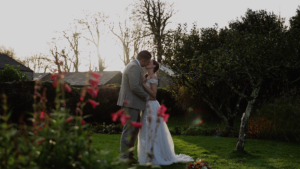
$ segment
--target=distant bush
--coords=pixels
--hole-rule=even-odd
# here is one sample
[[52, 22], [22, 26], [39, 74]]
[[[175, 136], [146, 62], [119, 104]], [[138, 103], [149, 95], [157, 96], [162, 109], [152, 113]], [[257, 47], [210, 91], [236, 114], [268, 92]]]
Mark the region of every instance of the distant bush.
[[0, 71], [0, 82], [4, 82], [17, 81], [24, 81], [28, 80], [27, 75], [28, 74], [23, 74], [20, 70], [20, 65], [17, 65], [17, 66], [16, 70], [13, 65], [6, 64], [4, 70]]
[[202, 111], [201, 115], [204, 120], [207, 121], [211, 121], [219, 118], [214, 111], [212, 111], [210, 107], [203, 101], [201, 97], [192, 93], [187, 87], [174, 84], [174, 85], [171, 86], [169, 90], [172, 95], [173, 104], [175, 104], [178, 109], [182, 111], [180, 112], [188, 112], [189, 109], [198, 109]]
[[300, 122], [299, 124], [300, 118], [300, 90], [296, 88], [292, 89], [292, 90], [282, 93], [280, 97], [274, 98], [269, 100], [265, 102], [261, 108], [256, 110], [256, 113], [249, 119], [247, 137], [254, 138], [283, 140], [288, 141], [293, 140], [300, 141]]
[[[19, 122], [20, 117], [25, 120], [32, 116], [26, 112], [31, 112], [33, 111], [32, 107], [33, 101], [32, 95], [34, 94], [34, 89], [35, 81], [23, 81], [25, 82], [3, 83], [0, 84], [0, 93], [6, 94], [8, 99], [7, 104], [9, 108], [8, 111], [12, 111], [12, 116], [11, 114], [10, 120], [15, 123]], [[86, 121], [90, 123], [97, 123], [101, 124], [104, 122], [107, 124], [112, 124], [111, 115], [109, 114], [116, 112], [121, 108], [116, 104], [118, 99], [119, 94], [120, 86], [116, 85], [107, 85], [99, 87], [99, 91], [97, 97], [92, 99], [100, 103], [94, 110], [90, 104], [88, 104], [83, 108], [84, 115], [90, 115], [90, 117], [86, 118]], [[168, 112], [171, 116], [177, 113], [182, 113], [182, 109], [177, 106], [170, 90], [164, 89], [158, 89], [157, 99], [161, 104], [163, 103], [168, 108]], [[47, 102], [45, 103], [47, 107], [45, 111], [50, 113], [55, 107], [56, 88], [54, 88], [51, 81], [42, 81], [42, 89], [46, 89], [46, 94]], [[66, 107], [69, 110], [70, 114], [75, 115], [75, 111], [78, 100], [79, 101], [81, 90], [81, 88], [75, 88], [71, 87], [72, 91], [69, 93], [65, 93]], [[91, 95], [86, 95], [84, 99], [91, 99]], [[1, 113], [1, 107], [0, 109], [0, 115]], [[0, 104], [2, 104], [1, 101], [0, 99]]]

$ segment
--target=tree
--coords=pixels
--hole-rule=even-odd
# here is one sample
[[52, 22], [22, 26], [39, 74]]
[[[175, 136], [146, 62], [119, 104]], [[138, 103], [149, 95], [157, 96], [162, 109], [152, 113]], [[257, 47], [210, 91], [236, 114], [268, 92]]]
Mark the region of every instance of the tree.
[[157, 61], [160, 62], [162, 61], [163, 49], [163, 45], [165, 41], [166, 38], [170, 32], [165, 30], [166, 27], [169, 22], [169, 20], [175, 13], [173, 8], [174, 4], [170, 4], [166, 2], [162, 2], [161, 0], [137, 0], [134, 5], [134, 9], [132, 10], [132, 14], [139, 20], [146, 24], [148, 29], [149, 29], [153, 36], [153, 43], [156, 47], [157, 53]]
[[22, 61], [18, 58], [16, 56], [16, 52], [15, 54], [14, 48], [10, 47], [11, 48], [6, 48], [6, 47], [2, 45], [1, 47], [0, 45], [0, 54], [4, 54], [8, 56], [22, 64]]
[[[133, 22], [131, 18], [128, 19], [125, 19], [124, 22], [119, 22], [118, 24], [120, 33], [116, 33], [114, 30], [114, 26], [113, 24], [110, 28], [111, 32], [116, 36], [121, 43], [121, 47], [123, 51], [123, 56], [120, 56], [120, 58], [123, 62], [125, 66], [130, 62], [130, 59], [134, 59], [141, 50], [141, 49], [145, 50], [149, 50], [151, 45], [150, 40], [148, 37], [150, 36], [150, 32], [143, 26], [143, 24], [137, 22]], [[131, 57], [131, 51], [133, 51], [133, 55]], [[148, 46], [148, 49], [145, 49], [146, 46]]]
[[[62, 46], [57, 43], [61, 40], [54, 38], [53, 37], [51, 42], [48, 42], [49, 50], [50, 53], [53, 59], [48, 58], [50, 57], [45, 57], [41, 59], [48, 61], [48, 63], [50, 63], [54, 64], [54, 65], [59, 72], [65, 71], [66, 72], [70, 72], [72, 68], [72, 66], [73, 64], [73, 68], [76, 70], [74, 66], [74, 65], [79, 65], [78, 63], [76, 64], [74, 62], [78, 61], [78, 55], [76, 60], [76, 55], [70, 56], [70, 51], [67, 50], [66, 47], [62, 48], [58, 48], [58, 46]], [[50, 65], [51, 66], [50, 71], [53, 66], [51, 65]], [[54, 71], [53, 69], [52, 71]]]
[[[236, 148], [239, 151], [244, 151], [248, 121], [254, 106], [261, 90], [266, 82], [270, 88], [278, 86], [278, 83], [290, 83], [296, 79], [289, 79], [289, 70], [299, 70], [300, 64], [299, 58], [294, 51], [289, 50], [289, 45], [287, 36], [287, 31], [282, 22], [283, 19], [272, 14], [262, 15], [267, 13], [263, 10], [254, 12], [257, 17], [252, 18], [260, 18], [253, 23], [264, 23], [264, 21], [272, 19], [273, 24], [268, 24], [268, 28], [260, 26], [257, 24], [247, 24], [250, 22], [241, 22], [240, 27], [233, 27], [229, 30], [227, 32], [224, 45], [208, 54], [204, 57], [211, 57], [215, 59], [214, 74], [225, 81], [229, 88], [238, 95], [247, 101], [247, 106], [242, 116], [238, 142]], [[252, 16], [247, 14], [252, 12], [248, 10], [245, 16]], [[249, 20], [253, 17], [243, 19], [243, 21]], [[242, 27], [248, 29], [238, 29]], [[245, 88], [249, 89], [246, 91], [243, 89]]]
[[169, 37], [165, 46], [165, 54], [166, 58], [164, 62], [169, 65], [171, 69], [175, 72], [175, 82], [187, 87], [193, 94], [200, 97], [225, 123], [227, 132], [230, 132], [234, 126], [234, 120], [236, 116], [240, 111], [240, 104], [242, 101], [242, 97], [238, 97], [238, 95], [232, 92], [230, 88], [223, 81], [213, 74], [214, 70], [214, 59], [211, 57], [202, 57], [202, 55], [211, 53], [210, 51], [221, 47], [223, 39], [223, 32], [219, 34], [217, 25], [212, 28], [203, 28], [199, 33], [195, 24], [189, 34], [186, 31], [186, 24], [182, 27], [180, 24], [175, 32]]
[[97, 55], [99, 60], [98, 64], [99, 68], [99, 71], [103, 72], [102, 71], [108, 66], [105, 66], [105, 59], [101, 57], [100, 50], [100, 40], [103, 34], [105, 33], [104, 28], [106, 25], [105, 21], [109, 17], [104, 14], [105, 13], [98, 12], [93, 14], [88, 11], [84, 11], [85, 16], [84, 19], [81, 19], [77, 20], [78, 23], [84, 26], [85, 30], [87, 30], [90, 36], [91, 37], [83, 36], [88, 42], [90, 42], [95, 45], [95, 46], [97, 50]]
[[[238, 142], [236, 148], [239, 151], [244, 151], [248, 121], [262, 89], [273, 88], [279, 88], [284, 84], [290, 84], [299, 81], [299, 76], [290, 76], [290, 72], [296, 71], [299, 72], [300, 65], [299, 54], [299, 42], [291, 41], [292, 35], [288, 33], [287, 29], [284, 25], [283, 19], [271, 13], [267, 13], [264, 11], [254, 11], [248, 10], [245, 16], [252, 16], [249, 18], [245, 18], [237, 23], [231, 23], [231, 29], [221, 29], [217, 35], [217, 31], [206, 29], [208, 31], [205, 35], [202, 28], [200, 42], [196, 33], [194, 33], [195, 28], [189, 35], [176, 33], [174, 37], [169, 39], [165, 49], [167, 57], [172, 69], [177, 73], [176, 77], [180, 80], [182, 85], [188, 85], [193, 92], [201, 94], [201, 90], [206, 91], [200, 87], [209, 87], [205, 90], [212, 89], [218, 83], [225, 85], [220, 92], [227, 92], [237, 96], [238, 100], [245, 100], [247, 104], [244, 110], [241, 122]], [[203, 93], [203, 100], [207, 97], [211, 99], [211, 102], [215, 101], [219, 107], [227, 102], [217, 102], [218, 98], [214, 98], [214, 89], [207, 93]], [[274, 22], [268, 22], [269, 27], [259, 26], [259, 24], [267, 20]], [[250, 23], [251, 18], [259, 18], [257, 19]], [[238, 103], [232, 106], [238, 108]], [[259, 16], [252, 17], [254, 14]], [[233, 103], [237, 100], [233, 99]]]
[[[78, 73], [79, 65], [80, 65], [79, 58], [79, 53], [80, 55], [79, 48], [79, 39], [81, 38], [81, 34], [77, 29], [77, 25], [73, 25], [75, 26], [69, 28], [68, 30], [64, 31], [63, 32], [63, 37], [66, 38], [74, 54], [74, 60], [72, 61], [73, 67], [76, 73], [77, 71]], [[57, 46], [54, 46], [54, 49], [51, 51], [50, 51], [56, 60], [58, 57], [58, 55]], [[57, 62], [56, 64], [58, 65]]]
[[28, 80], [27, 75], [26, 73], [23, 74], [20, 70], [20, 65], [17, 65], [15, 69], [14, 67], [16, 66], [12, 65], [6, 64], [3, 70], [0, 70], [0, 82], [4, 82], [17, 81], [24, 81]]
[[45, 55], [41, 53], [37, 54], [35, 54], [29, 57], [26, 57], [25, 60], [26, 65], [33, 70], [35, 71], [33, 72], [41, 72], [46, 73], [47, 69], [50, 70], [53, 65], [53, 64], [49, 58]]
[[229, 27], [238, 31], [242, 34], [248, 32], [248, 33], [257, 34], [268, 34], [271, 29], [274, 33], [274, 31], [278, 33], [282, 32], [283, 29], [285, 29], [284, 22], [284, 18], [279, 17], [272, 12], [268, 12], [264, 10], [252, 11], [254, 10], [248, 9], [246, 10], [245, 16], [241, 16], [240, 21], [239, 19], [232, 21], [229, 23]]
[[300, 7], [299, 5], [296, 11], [296, 15], [290, 18], [289, 23], [290, 21], [290, 28], [293, 29], [298, 29], [299, 32], [300, 28]]

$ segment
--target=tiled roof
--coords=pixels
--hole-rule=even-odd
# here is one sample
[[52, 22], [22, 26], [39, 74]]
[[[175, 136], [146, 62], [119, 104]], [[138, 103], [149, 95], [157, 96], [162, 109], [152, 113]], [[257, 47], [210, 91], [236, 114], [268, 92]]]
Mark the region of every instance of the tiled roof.
[[[65, 75], [64, 76], [64, 80], [69, 83], [70, 83], [71, 86], [84, 86], [87, 79], [91, 79], [93, 77], [87, 77], [89, 74], [89, 72], [69, 72]], [[102, 72], [99, 72], [104, 75], [100, 78], [100, 84], [98, 85], [104, 85], [108, 82], [114, 77], [118, 74], [123, 74], [119, 71], [106, 71]], [[34, 80], [41, 80], [39, 79], [46, 80], [50, 80], [50, 74], [51, 73], [34, 73]], [[49, 76], [47, 76], [48, 74]]]
[[174, 74], [173, 70], [172, 70], [166, 65], [160, 64], [159, 66], [159, 70], [164, 72], [168, 74], [169, 76], [173, 76]]
[[33, 80], [39, 80], [50, 74], [51, 73], [34, 73], [33, 76]]
[[[86, 77], [90, 74], [87, 72], [70, 72], [65, 75], [65, 81], [67, 81], [72, 86], [84, 86], [87, 79], [91, 79], [93, 77]], [[98, 85], [103, 85], [110, 81], [110, 80], [118, 74], [122, 74], [121, 73], [120, 71], [105, 71], [103, 72], [99, 72], [103, 74], [103, 75], [100, 79], [100, 84]]]
[[17, 66], [18, 65], [20, 65], [20, 70], [23, 71], [32, 72], [34, 71], [20, 63], [8, 56], [4, 54], [0, 54], [0, 69], [4, 69], [4, 68], [6, 64], [13, 65], [14, 65], [15, 69]]

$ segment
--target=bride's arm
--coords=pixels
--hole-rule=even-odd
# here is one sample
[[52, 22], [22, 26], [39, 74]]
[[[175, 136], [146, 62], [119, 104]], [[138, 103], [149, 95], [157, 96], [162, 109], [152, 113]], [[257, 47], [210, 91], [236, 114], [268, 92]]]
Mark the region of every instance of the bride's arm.
[[[147, 92], [151, 97], [156, 98], [157, 89], [157, 85], [154, 83], [150, 83], [151, 88], [148, 87], [145, 83], [144, 81], [143, 86]], [[156, 77], [152, 78], [157, 80], [157, 78]]]

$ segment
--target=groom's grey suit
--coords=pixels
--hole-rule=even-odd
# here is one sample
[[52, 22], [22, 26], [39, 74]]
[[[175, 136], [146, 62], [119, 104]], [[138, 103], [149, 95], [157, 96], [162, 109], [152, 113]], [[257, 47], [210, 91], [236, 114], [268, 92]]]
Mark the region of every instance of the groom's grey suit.
[[[131, 117], [131, 121], [141, 122], [140, 121], [140, 112], [141, 110], [145, 110], [146, 106], [146, 101], [148, 100], [149, 96], [145, 91], [142, 85], [142, 80], [143, 72], [137, 60], [133, 60], [128, 64], [127, 64], [125, 68], [123, 73], [121, 87], [118, 100], [117, 105], [124, 107], [124, 103], [122, 103], [126, 100], [129, 101], [128, 108], [128, 112]], [[120, 153], [124, 154], [123, 158], [127, 155], [125, 153], [128, 148], [134, 147], [137, 137], [139, 130], [139, 129], [132, 126], [130, 126], [124, 125], [122, 134], [121, 138], [120, 149]], [[132, 136], [131, 141], [128, 141], [128, 135], [129, 137], [132, 133]], [[129, 156], [133, 156], [133, 151], [129, 152]]]

